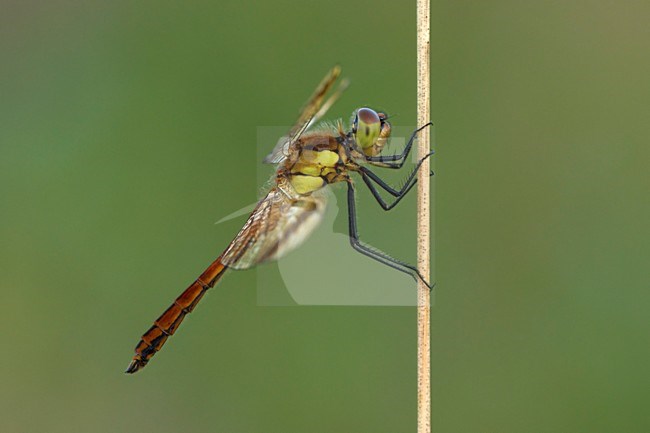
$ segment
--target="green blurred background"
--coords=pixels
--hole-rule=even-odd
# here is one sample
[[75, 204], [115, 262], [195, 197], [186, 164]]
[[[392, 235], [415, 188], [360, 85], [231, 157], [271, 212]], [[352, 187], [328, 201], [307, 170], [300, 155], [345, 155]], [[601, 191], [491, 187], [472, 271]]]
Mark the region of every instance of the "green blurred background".
[[[0, 432], [415, 432], [415, 310], [411, 307], [268, 307], [258, 303], [256, 272], [234, 273], [207, 298], [147, 369], [133, 376], [122, 375], [140, 334], [228, 243], [242, 219], [215, 226], [214, 221], [254, 201], [259, 192], [256, 127], [287, 124], [330, 65], [340, 62], [353, 84], [330, 116], [346, 118], [355, 106], [367, 104], [398, 114], [396, 124], [415, 124], [415, 1], [335, 1], [195, 2], [1, 1], [0, 5], [0, 280], [2, 355], [0, 359]], [[432, 328], [433, 432], [649, 432], [649, 221], [650, 5], [642, 1], [434, 1], [432, 5], [432, 119], [435, 123], [435, 279], [438, 283]], [[363, 235], [371, 243], [413, 262], [415, 256], [415, 197], [390, 214], [381, 213], [364, 192], [360, 203]], [[345, 284], [345, 270], [331, 283]], [[341, 214], [336, 224], [343, 231], [346, 223]], [[317, 269], [304, 269], [306, 280]]]

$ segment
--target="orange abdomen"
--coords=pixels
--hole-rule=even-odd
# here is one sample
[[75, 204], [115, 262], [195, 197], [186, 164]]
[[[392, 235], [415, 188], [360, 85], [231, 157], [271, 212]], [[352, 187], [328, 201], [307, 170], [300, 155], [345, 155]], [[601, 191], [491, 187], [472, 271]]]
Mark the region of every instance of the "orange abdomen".
[[221, 261], [220, 256], [188, 287], [154, 323], [152, 327], [144, 333], [135, 349], [136, 353], [128, 367], [125, 373], [133, 373], [144, 367], [148, 362], [162, 347], [170, 335], [173, 335], [185, 316], [193, 310], [208, 289], [212, 288], [223, 274], [227, 268]]

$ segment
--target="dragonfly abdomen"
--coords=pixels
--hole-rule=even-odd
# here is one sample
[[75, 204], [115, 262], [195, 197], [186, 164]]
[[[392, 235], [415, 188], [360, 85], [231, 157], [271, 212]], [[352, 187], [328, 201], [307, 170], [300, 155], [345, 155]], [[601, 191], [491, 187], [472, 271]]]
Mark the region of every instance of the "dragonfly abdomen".
[[174, 334], [186, 315], [192, 312], [207, 290], [213, 287], [227, 268], [221, 261], [221, 257], [216, 260], [179, 296], [175, 300], [155, 322], [151, 328], [144, 333], [135, 349], [136, 354], [127, 369], [125, 373], [133, 373], [144, 367], [148, 362], [162, 347], [170, 336]]

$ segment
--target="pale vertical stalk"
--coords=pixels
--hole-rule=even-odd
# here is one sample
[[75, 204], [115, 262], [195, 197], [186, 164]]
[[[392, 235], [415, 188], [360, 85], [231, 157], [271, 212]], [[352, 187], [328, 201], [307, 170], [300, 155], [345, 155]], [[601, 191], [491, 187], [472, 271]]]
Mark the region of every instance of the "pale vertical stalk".
[[[430, 349], [430, 320], [431, 292], [420, 280], [418, 287], [417, 321], [418, 343], [418, 364], [417, 433], [431, 433]], [[417, 115], [418, 127], [430, 122], [430, 7], [429, 0], [417, 0]], [[418, 237], [417, 250], [418, 258], [417, 262], [420, 273], [430, 282], [430, 200], [429, 158], [427, 158], [418, 173], [418, 194], [417, 198], [418, 214], [417, 223]], [[418, 158], [422, 159], [429, 153], [430, 145], [430, 128], [423, 128], [418, 137]]]

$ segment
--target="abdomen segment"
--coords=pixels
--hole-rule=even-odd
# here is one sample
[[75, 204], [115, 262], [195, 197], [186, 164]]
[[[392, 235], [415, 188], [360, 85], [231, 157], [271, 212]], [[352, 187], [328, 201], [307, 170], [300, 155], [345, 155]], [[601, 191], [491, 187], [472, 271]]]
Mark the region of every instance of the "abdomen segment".
[[162, 348], [169, 336], [173, 335], [185, 316], [193, 310], [208, 289], [213, 287], [223, 274], [227, 268], [221, 261], [221, 257], [219, 257], [176, 299], [168, 309], [157, 319], [149, 330], [145, 332], [135, 349], [136, 353], [128, 367], [125, 373], [134, 373], [144, 367], [153, 356]]

